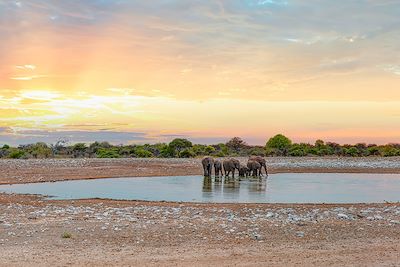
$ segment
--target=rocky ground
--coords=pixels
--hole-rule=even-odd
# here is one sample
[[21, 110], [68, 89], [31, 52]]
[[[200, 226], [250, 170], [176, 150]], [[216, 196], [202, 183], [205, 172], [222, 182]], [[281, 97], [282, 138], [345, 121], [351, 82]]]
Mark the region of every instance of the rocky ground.
[[[0, 194], [0, 266], [164, 266], [361, 266], [400, 266], [400, 203], [374, 204], [296, 205], [270, 204], [212, 204], [118, 201], [96, 199], [88, 200], [62, 201], [46, 200], [36, 196], [12, 195]], [[35, 181], [125, 176], [141, 176], [151, 170], [151, 175], [194, 174], [202, 173], [197, 159], [148, 159], [90, 160], [56, 160], [0, 161], [0, 182], [5, 183], [17, 183]], [[269, 164], [271, 171], [311, 171], [400, 172], [399, 158], [367, 158], [363, 159], [343, 158], [271, 158]]]

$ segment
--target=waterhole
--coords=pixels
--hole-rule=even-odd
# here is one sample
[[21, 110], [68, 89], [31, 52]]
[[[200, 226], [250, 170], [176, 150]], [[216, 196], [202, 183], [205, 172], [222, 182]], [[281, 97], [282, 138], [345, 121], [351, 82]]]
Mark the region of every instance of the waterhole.
[[201, 176], [177, 176], [121, 178], [98, 179], [24, 184], [0, 185], [0, 192], [27, 194], [38, 194], [47, 196], [57, 200], [99, 198], [156, 201], [193, 202], [231, 203], [369, 203], [396, 202], [400, 201], [400, 174], [309, 173], [282, 173], [278, 174], [272, 174], [267, 178], [246, 178], [242, 179], [208, 178]]

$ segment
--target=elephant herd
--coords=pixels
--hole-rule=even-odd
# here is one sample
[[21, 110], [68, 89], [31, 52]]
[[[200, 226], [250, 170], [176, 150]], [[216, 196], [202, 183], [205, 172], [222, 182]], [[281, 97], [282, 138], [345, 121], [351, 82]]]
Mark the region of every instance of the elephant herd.
[[262, 168], [264, 168], [266, 176], [268, 176], [265, 157], [257, 156], [253, 156], [249, 157], [247, 164], [245, 165], [240, 164], [239, 160], [232, 158], [225, 159], [221, 162], [220, 160], [207, 156], [202, 159], [202, 163], [204, 172], [204, 176], [211, 176], [213, 167], [215, 171], [215, 176], [224, 176], [222, 175], [229, 176], [232, 172], [232, 177], [235, 178], [235, 170], [238, 170], [238, 174], [240, 177], [249, 176], [262, 176]]

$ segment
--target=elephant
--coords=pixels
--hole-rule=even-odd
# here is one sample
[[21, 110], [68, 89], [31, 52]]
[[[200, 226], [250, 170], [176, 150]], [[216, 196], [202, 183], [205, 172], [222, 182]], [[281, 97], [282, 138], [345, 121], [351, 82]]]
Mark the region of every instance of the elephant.
[[266, 165], [266, 161], [264, 157], [260, 156], [250, 156], [249, 160], [252, 160], [256, 161], [261, 164], [260, 174], [261, 176], [261, 170], [263, 166], [266, 174], [267, 177], [268, 175], [268, 173]]
[[249, 160], [247, 163], [247, 166], [249, 170], [249, 173], [250, 175], [252, 171], [252, 176], [261, 176], [261, 171], [262, 167], [260, 163], [257, 161], [253, 160]]
[[244, 177], [248, 175], [249, 171], [249, 168], [247, 166], [241, 165], [240, 166], [239, 171], [239, 175], [240, 177]]
[[239, 172], [240, 165], [239, 161], [236, 159], [230, 158], [223, 161], [223, 165], [225, 176], [229, 176], [230, 172], [232, 172], [232, 178], [234, 178], [235, 169], [237, 169]]
[[222, 168], [222, 164], [220, 160], [215, 160], [214, 162], [215, 176], [220, 176], [220, 175], [222, 176], [223, 175]]
[[214, 161], [212, 157], [207, 157], [209, 156], [202, 158], [202, 163], [204, 172], [204, 176], [211, 176], [212, 172], [212, 167], [214, 163]]

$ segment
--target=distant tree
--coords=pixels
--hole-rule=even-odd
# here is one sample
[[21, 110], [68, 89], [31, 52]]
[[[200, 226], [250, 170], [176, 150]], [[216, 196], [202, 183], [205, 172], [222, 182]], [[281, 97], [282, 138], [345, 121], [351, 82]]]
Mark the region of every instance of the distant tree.
[[237, 153], [239, 153], [241, 149], [247, 148], [248, 146], [246, 142], [239, 137], [233, 137], [233, 138], [229, 140], [226, 144], [226, 148], [227, 147], [231, 150]]
[[85, 143], [76, 143], [72, 148], [73, 156], [76, 158], [80, 157], [84, 157], [86, 152], [87, 147]]
[[192, 146], [192, 142], [189, 141], [189, 140], [181, 138], [176, 138], [169, 143], [169, 147], [174, 151], [174, 155], [180, 157], [180, 153], [185, 149], [193, 147]]
[[267, 152], [272, 153], [270, 154], [281, 155], [286, 156], [292, 144], [291, 140], [285, 136], [281, 134], [278, 134], [271, 138], [270, 138], [266, 144], [266, 148]]
[[2, 148], [3, 149], [5, 150], [10, 149], [10, 146], [6, 144], [4, 144]]
[[32, 157], [37, 158], [47, 158], [51, 156], [52, 154], [52, 150], [48, 147], [46, 143], [42, 142], [38, 142], [38, 143], [30, 145], [28, 147], [27, 151]]

